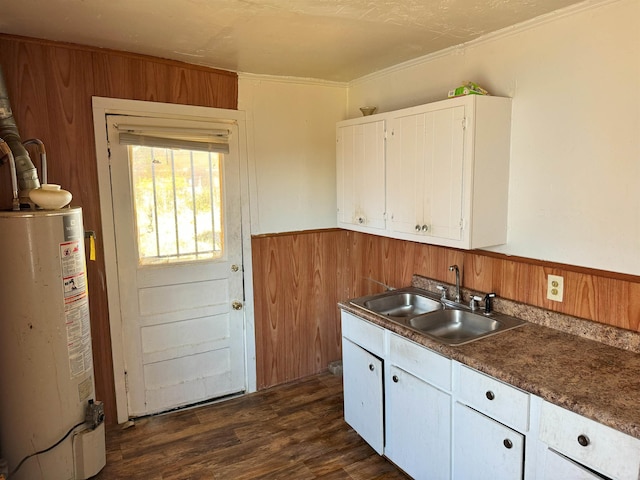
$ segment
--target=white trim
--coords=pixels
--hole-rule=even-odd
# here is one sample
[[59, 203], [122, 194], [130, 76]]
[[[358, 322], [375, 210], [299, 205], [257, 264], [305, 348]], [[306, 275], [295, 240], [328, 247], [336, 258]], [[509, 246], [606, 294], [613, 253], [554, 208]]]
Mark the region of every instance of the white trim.
[[242, 225], [242, 245], [244, 272], [245, 300], [244, 316], [245, 326], [245, 384], [247, 393], [255, 391], [257, 382], [256, 375], [255, 330], [252, 273], [249, 192], [249, 163], [246, 136], [245, 113], [241, 111], [203, 107], [98, 97], [92, 97], [92, 104], [100, 205], [107, 291], [115, 389], [117, 422], [123, 423], [129, 420], [125, 382], [125, 372], [122, 336], [122, 323], [117, 275], [117, 254], [115, 248], [115, 233], [113, 217], [108, 148], [105, 124], [105, 115], [110, 114], [125, 114], [141, 116], [162, 116], [168, 118], [214, 120], [219, 123], [234, 123], [238, 124], [240, 158]]
[[604, 6], [613, 3], [619, 2], [621, 0], [586, 0], [586, 1], [544, 14], [529, 20], [494, 31], [481, 36], [473, 40], [449, 47], [423, 56], [409, 60], [355, 79], [347, 83], [349, 88], [359, 84], [368, 82], [381, 77], [416, 66], [428, 63], [440, 58], [455, 54], [463, 53], [466, 48], [476, 47], [480, 45], [494, 41], [498, 39], [508, 37], [544, 24], [550, 23], [575, 14]]
[[268, 81], [280, 83], [291, 83], [299, 85], [309, 85], [342, 88], [349, 88], [349, 82], [341, 82], [310, 78], [302, 77], [284, 76], [280, 76], [264, 74], [257, 74], [245, 72], [237, 74], [239, 80], [260, 81]]

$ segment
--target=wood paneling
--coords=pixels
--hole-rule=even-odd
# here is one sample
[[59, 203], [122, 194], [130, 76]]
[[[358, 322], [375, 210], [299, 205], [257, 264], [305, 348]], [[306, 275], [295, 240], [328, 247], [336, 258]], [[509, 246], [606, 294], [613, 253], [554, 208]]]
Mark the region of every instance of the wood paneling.
[[[256, 339], [257, 345], [258, 387], [262, 388], [316, 373], [326, 369], [329, 362], [341, 357], [339, 346], [340, 319], [335, 303], [354, 297], [382, 292], [384, 288], [369, 279], [395, 287], [409, 286], [414, 273], [449, 283], [455, 282], [454, 274], [447, 269], [450, 264], [457, 264], [461, 267], [463, 287], [484, 292], [495, 291], [498, 296], [602, 323], [640, 332], [640, 277], [613, 273], [476, 251], [463, 251], [342, 230], [253, 237]], [[564, 301], [560, 303], [546, 300], [546, 277], [550, 273], [564, 276]]]
[[[501, 297], [622, 328], [640, 331], [640, 277], [619, 274], [554, 263], [512, 257], [479, 251], [465, 251], [380, 237], [352, 232], [345, 232], [350, 246], [349, 265], [357, 270], [351, 272], [353, 296], [368, 294], [372, 287], [362, 284], [363, 278], [370, 277], [395, 287], [409, 286], [413, 273], [450, 283], [455, 281], [453, 273], [448, 271], [448, 266], [455, 263], [461, 267], [463, 287], [484, 292], [492, 291]], [[547, 274], [560, 275], [564, 277], [564, 300], [560, 303], [546, 299]]]
[[[91, 96], [100, 96], [233, 109], [237, 108], [237, 74], [165, 60], [118, 52], [4, 35], [0, 35], [0, 59], [15, 118], [23, 139], [40, 138], [45, 144], [47, 152], [49, 183], [58, 183], [74, 194], [72, 204], [83, 207], [85, 228], [97, 232], [97, 259], [87, 264], [97, 398], [104, 400], [107, 422], [115, 421], [115, 398], [112, 365], [112, 359], [104, 264], [91, 100]], [[8, 165], [0, 168], [0, 208], [7, 209], [11, 207], [11, 189]], [[38, 158], [34, 158], [34, 163], [39, 166]]]
[[283, 383], [326, 370], [329, 362], [341, 358], [339, 314], [337, 306], [342, 273], [347, 261], [344, 249], [344, 232], [336, 231], [298, 233], [282, 236], [253, 237], [252, 243], [256, 324], [257, 386], [262, 388]]

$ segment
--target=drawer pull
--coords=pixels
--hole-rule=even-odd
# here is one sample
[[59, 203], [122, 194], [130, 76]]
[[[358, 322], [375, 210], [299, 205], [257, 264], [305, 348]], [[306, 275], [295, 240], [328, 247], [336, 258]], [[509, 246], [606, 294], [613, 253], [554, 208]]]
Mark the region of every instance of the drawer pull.
[[369, 369], [370, 371], [374, 371], [374, 367], [375, 368], [373, 364], [369, 364]]
[[490, 391], [487, 391], [485, 395], [488, 400], [493, 400], [495, 399], [495, 395], [494, 392]]
[[392, 379], [394, 383], [398, 383], [399, 379], [397, 375], [393, 375]]
[[503, 445], [508, 449], [511, 449], [513, 446], [513, 444], [511, 440], [510, 439], [506, 439], [503, 441]]
[[585, 435], [582, 434], [577, 437], [577, 439], [578, 443], [582, 446], [585, 447], [589, 445], [590, 443], [590, 439]]

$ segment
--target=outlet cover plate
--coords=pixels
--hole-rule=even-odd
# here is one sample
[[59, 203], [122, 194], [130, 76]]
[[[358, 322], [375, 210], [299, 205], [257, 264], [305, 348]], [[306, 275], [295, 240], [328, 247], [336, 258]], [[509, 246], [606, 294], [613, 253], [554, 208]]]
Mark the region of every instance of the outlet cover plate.
[[548, 275], [547, 290], [547, 299], [554, 301], [561, 302], [563, 301], [563, 294], [564, 280], [562, 276], [554, 275]]

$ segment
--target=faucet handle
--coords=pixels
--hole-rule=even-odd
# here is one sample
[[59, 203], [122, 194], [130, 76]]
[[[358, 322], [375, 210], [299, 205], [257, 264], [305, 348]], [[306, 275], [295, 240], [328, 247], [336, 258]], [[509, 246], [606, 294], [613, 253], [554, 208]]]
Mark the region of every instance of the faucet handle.
[[478, 306], [478, 302], [482, 301], [484, 299], [481, 297], [476, 295], [472, 295], [470, 299], [469, 306], [472, 311], [474, 311], [476, 310]]
[[441, 299], [446, 300], [447, 300], [447, 289], [445, 286], [441, 285], [437, 285], [436, 288], [437, 290], [441, 291]]

